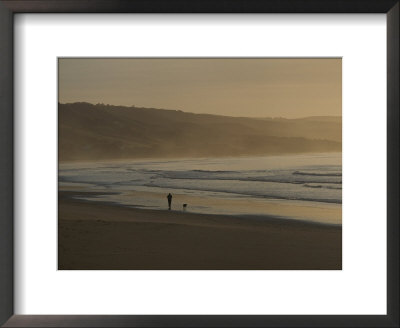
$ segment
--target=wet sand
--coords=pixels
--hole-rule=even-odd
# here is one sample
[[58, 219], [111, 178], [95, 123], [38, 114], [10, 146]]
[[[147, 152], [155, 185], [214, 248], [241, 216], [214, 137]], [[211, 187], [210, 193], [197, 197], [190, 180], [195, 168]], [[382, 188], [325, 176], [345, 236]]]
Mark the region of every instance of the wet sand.
[[77, 192], [59, 191], [58, 250], [58, 265], [61, 270], [219, 270], [340, 270], [342, 266], [342, 230], [340, 226], [332, 226], [271, 218], [240, 217], [232, 216], [197, 214], [179, 211], [164, 211], [130, 208], [115, 204], [77, 200], [72, 197], [77, 196]]

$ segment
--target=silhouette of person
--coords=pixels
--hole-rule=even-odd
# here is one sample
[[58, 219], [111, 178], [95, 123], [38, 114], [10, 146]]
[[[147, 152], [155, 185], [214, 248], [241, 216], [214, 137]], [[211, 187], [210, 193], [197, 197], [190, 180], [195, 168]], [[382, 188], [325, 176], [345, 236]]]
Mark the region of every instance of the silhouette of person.
[[168, 202], [168, 209], [171, 210], [171, 208], [172, 196], [170, 192], [167, 196]]

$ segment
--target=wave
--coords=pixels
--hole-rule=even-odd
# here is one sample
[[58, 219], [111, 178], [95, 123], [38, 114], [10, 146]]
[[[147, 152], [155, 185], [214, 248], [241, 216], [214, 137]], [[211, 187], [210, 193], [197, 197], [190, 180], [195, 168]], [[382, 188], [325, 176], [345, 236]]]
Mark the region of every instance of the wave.
[[216, 188], [203, 188], [176, 186], [168, 186], [156, 184], [145, 184], [142, 186], [151, 187], [156, 187], [171, 190], [180, 190], [199, 191], [226, 194], [240, 195], [242, 196], [259, 198], [272, 199], [284, 200], [301, 201], [309, 201], [313, 202], [324, 203], [341, 204], [342, 202], [341, 200], [337, 199], [322, 198], [304, 197], [287, 196], [274, 194], [260, 194], [248, 192], [240, 191], [225, 190]]
[[232, 171], [218, 170], [214, 171], [208, 170], [204, 170], [196, 169], [198, 170], [184, 171], [187, 172], [192, 172], [209, 173], [240, 173], [240, 171]]
[[260, 171], [245, 171], [241, 172], [233, 171], [217, 171], [195, 170], [190, 171], [147, 171], [147, 173], [154, 174], [153, 178], [161, 178], [175, 180], [189, 180], [230, 181], [253, 182], [263, 182], [297, 184], [315, 183], [324, 184], [336, 184], [340, 185], [342, 182], [340, 175], [324, 175], [320, 174], [300, 175], [293, 175], [291, 171], [275, 173], [265, 171], [265, 175], [258, 175]]
[[341, 204], [342, 176], [340, 165], [315, 165], [311, 162], [296, 166], [291, 163], [281, 166], [269, 166], [263, 163], [257, 166], [252, 165], [244, 166], [226, 163], [216, 165], [212, 163], [195, 161], [194, 165], [185, 163], [177, 167], [169, 162], [165, 165], [143, 163], [131, 165], [101, 166], [91, 168], [63, 169], [59, 170], [59, 182], [70, 182], [91, 184], [93, 187], [114, 190], [147, 190], [147, 188], [181, 190], [185, 193], [202, 193], [211, 197], [215, 193], [225, 197], [266, 198], [270, 199], [293, 200]]
[[296, 171], [291, 174], [295, 175], [299, 175], [312, 176], [319, 176], [336, 177], [341, 177], [342, 175], [342, 173], [316, 173], [308, 172]]
[[304, 187], [311, 188], [320, 188], [327, 189], [338, 190], [342, 190], [342, 187], [327, 186], [321, 185], [305, 184], [304, 183]]
[[181, 177], [177, 176], [173, 177], [174, 176], [161, 176], [164, 178], [175, 180], [195, 180], [226, 181], [230, 181], [253, 182], [268, 182], [272, 183], [293, 184], [306, 184], [312, 182], [317, 182], [323, 184], [338, 184], [338, 185], [342, 184], [342, 181], [321, 181], [299, 180], [282, 179], [266, 178], [260, 177], [252, 178], [224, 177], [214, 178], [216, 177], [185, 177], [181, 176]]
[[296, 185], [301, 185], [310, 188], [341, 189], [342, 181], [339, 176], [324, 176], [317, 174], [308, 176], [304, 175], [292, 175], [291, 172], [277, 172], [276, 176], [270, 172], [265, 176], [255, 175], [255, 171], [246, 171], [242, 172], [228, 171], [211, 171], [203, 170], [181, 171], [143, 170], [138, 170], [127, 175], [123, 172], [104, 174], [106, 172], [96, 172], [96, 174], [68, 175], [59, 175], [59, 182], [73, 182], [90, 183], [98, 185], [106, 185], [137, 186], [150, 182], [166, 180], [185, 181], [191, 182], [200, 181], [212, 184], [216, 182], [253, 183], [272, 183]]

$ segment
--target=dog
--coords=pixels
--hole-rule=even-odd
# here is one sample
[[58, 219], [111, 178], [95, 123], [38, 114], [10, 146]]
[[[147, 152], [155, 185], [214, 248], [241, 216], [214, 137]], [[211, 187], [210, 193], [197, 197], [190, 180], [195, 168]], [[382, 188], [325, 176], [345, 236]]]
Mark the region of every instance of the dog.
[[183, 204], [183, 211], [186, 211], [187, 205], [188, 204]]

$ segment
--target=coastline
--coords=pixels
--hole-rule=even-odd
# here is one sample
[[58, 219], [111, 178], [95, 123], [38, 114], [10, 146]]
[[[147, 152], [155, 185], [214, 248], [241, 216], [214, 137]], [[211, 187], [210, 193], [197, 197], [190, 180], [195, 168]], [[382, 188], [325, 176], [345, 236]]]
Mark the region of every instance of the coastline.
[[[147, 209], [165, 209], [166, 202], [165, 195], [169, 192], [173, 193], [172, 209], [182, 210], [183, 204], [187, 204], [188, 212], [207, 214], [228, 215], [252, 215], [263, 216], [266, 212], [269, 215], [330, 224], [341, 224], [342, 213], [341, 198], [341, 156], [324, 154], [310, 156], [244, 157], [227, 160], [211, 159], [188, 159], [184, 161], [136, 162], [115, 164], [111, 163], [99, 163], [95, 165], [83, 164], [60, 168], [59, 173], [59, 190], [104, 192], [104, 194], [95, 196], [96, 200]], [[93, 198], [88, 193], [88, 197], [79, 197], [89, 200]]]
[[141, 209], [115, 204], [74, 199], [80, 192], [59, 191], [58, 243], [58, 269], [63, 270], [324, 270], [342, 270], [342, 227], [338, 226], [291, 220], [285, 220], [275, 217], [264, 218], [223, 215], [201, 214], [179, 211]]

